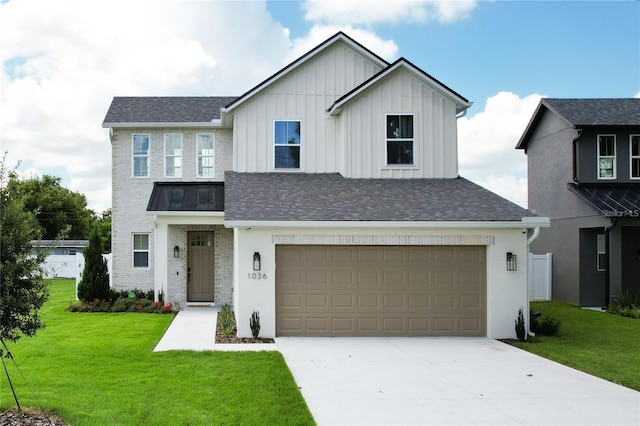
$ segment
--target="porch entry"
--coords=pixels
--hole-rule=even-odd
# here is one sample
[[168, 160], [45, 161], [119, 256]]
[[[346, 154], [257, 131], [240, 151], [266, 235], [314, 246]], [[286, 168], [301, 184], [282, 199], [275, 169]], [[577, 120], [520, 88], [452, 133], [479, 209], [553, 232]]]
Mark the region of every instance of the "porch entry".
[[187, 302], [213, 302], [214, 300], [214, 232], [212, 231], [188, 231], [188, 263]]

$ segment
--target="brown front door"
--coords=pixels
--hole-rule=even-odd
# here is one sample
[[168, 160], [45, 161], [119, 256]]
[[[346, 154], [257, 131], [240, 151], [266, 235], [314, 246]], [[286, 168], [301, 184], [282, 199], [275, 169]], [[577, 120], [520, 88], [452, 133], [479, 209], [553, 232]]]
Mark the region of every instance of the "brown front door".
[[192, 302], [214, 302], [214, 281], [213, 268], [214, 254], [213, 241], [214, 235], [212, 231], [196, 231], [188, 233], [188, 274], [187, 301]]

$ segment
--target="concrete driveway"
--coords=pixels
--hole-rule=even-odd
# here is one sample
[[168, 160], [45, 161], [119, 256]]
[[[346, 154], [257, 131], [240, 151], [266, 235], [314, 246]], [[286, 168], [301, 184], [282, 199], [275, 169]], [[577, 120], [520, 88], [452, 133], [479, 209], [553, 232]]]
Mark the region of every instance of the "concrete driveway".
[[493, 425], [640, 425], [640, 393], [544, 359], [495, 340], [484, 338], [311, 338], [281, 337], [276, 341], [318, 425], [468, 425], [472, 424]]

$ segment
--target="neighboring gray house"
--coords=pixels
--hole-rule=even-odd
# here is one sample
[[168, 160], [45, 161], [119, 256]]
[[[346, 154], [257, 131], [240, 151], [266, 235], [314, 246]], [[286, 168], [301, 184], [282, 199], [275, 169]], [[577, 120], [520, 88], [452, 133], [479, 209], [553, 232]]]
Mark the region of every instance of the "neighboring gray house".
[[45, 249], [49, 250], [49, 255], [62, 256], [73, 256], [77, 254], [82, 254], [84, 250], [88, 245], [88, 240], [59, 240], [55, 241], [51, 240], [32, 240], [30, 243], [33, 248], [33, 252]]
[[551, 229], [541, 231], [539, 238], [532, 245], [532, 252], [553, 254], [553, 298], [584, 306], [604, 306], [610, 303], [612, 296], [624, 290], [640, 295], [640, 99], [542, 99], [516, 147], [525, 150], [528, 163], [528, 206], [531, 211], [551, 218]]
[[252, 311], [260, 311], [262, 336], [307, 335], [415, 335], [424, 336], [447, 335], [515, 337], [513, 324], [520, 308], [528, 310], [527, 271], [528, 237], [548, 221], [457, 175], [457, 120], [472, 105], [463, 97], [402, 57], [390, 64], [343, 33], [338, 33], [239, 97], [114, 97], [102, 126], [110, 129], [113, 170], [112, 243], [114, 288], [153, 289], [167, 301], [179, 302], [183, 307], [230, 303], [235, 311], [239, 336], [251, 336], [249, 321]]

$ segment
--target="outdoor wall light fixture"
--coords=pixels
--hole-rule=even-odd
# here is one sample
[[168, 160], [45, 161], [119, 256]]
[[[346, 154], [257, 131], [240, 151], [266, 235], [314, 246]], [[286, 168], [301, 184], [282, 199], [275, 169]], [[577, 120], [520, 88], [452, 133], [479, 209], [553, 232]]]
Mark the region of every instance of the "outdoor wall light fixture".
[[517, 257], [514, 253], [510, 252], [506, 252], [506, 267], [507, 271], [516, 271], [517, 269]]
[[179, 246], [176, 245], [173, 250], [173, 257], [175, 258], [179, 258], [180, 253], [180, 249]]
[[253, 270], [256, 271], [260, 271], [261, 269], [261, 256], [259, 252], [254, 252], [253, 257]]

